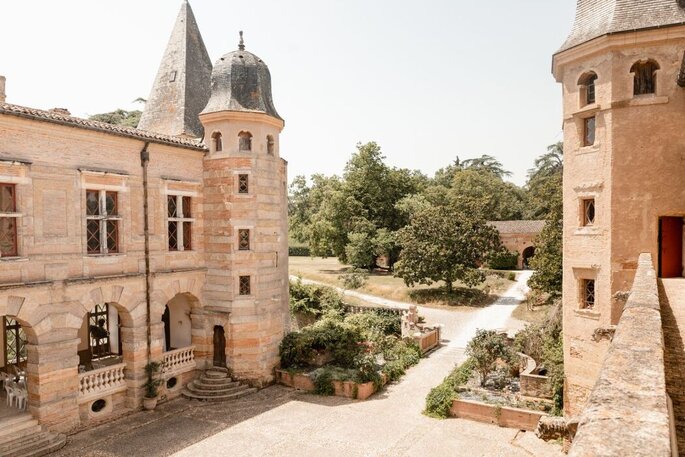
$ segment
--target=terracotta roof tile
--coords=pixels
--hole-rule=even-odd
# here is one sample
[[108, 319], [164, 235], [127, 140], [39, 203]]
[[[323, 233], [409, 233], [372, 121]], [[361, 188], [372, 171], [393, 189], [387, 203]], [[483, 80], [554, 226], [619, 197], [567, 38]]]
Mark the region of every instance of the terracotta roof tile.
[[518, 220], [514, 221], [492, 221], [487, 223], [493, 226], [502, 234], [512, 234], [516, 233], [529, 234], [537, 234], [541, 232], [545, 222], [544, 220]]
[[0, 105], [0, 114], [9, 115], [53, 123], [106, 133], [140, 140], [203, 151], [207, 150], [206, 146], [201, 142], [197, 140], [159, 134], [149, 131], [89, 120], [71, 116], [57, 112], [30, 108], [6, 103]]

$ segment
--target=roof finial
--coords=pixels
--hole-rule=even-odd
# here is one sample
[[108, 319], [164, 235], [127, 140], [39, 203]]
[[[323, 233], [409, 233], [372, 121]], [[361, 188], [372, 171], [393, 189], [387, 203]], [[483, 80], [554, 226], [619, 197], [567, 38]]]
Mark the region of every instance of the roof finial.
[[243, 51], [245, 50], [245, 46], [243, 36], [243, 30], [239, 31], [240, 40], [239, 43], [239, 50]]

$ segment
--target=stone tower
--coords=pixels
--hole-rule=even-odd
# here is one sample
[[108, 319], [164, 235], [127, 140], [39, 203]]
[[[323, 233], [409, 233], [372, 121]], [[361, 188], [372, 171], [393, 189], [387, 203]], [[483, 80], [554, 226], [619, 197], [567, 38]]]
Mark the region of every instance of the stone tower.
[[[685, 2], [674, 0], [578, 0], [575, 22], [569, 37], [553, 58], [553, 74], [563, 88], [564, 162], [564, 277], [563, 281], [565, 388], [566, 412], [574, 416], [581, 410], [595, 382], [609, 343], [606, 331], [619, 321], [625, 301], [625, 292], [630, 290], [640, 252], [651, 253], [658, 270], [662, 270], [661, 229], [674, 216], [680, 219], [680, 237], [682, 246], [682, 218], [685, 214], [685, 187], [682, 177], [685, 173], [685, 92], [676, 82], [681, 75], [685, 45]], [[674, 270], [677, 276], [682, 276], [682, 248]]]
[[204, 139], [210, 150], [204, 161], [205, 241], [208, 272], [204, 294], [205, 306], [218, 314], [229, 313], [230, 323], [227, 334], [227, 363], [239, 377], [252, 380], [258, 383], [271, 380], [273, 367], [278, 363], [278, 346], [289, 324], [287, 271], [288, 267], [287, 230], [286, 162], [280, 158], [279, 135], [285, 124], [277, 113], [272, 99], [270, 73], [266, 64], [257, 56], [245, 50], [241, 32], [239, 49], [223, 56], [217, 61], [211, 76], [211, 96], [200, 117], [205, 132]]
[[202, 126], [198, 118], [199, 113], [205, 106], [209, 97], [209, 85], [212, 65], [192, 10], [188, 2], [184, 0], [162, 60], [154, 83], [141, 118], [138, 128], [168, 135], [192, 138], [201, 138], [203, 134]]

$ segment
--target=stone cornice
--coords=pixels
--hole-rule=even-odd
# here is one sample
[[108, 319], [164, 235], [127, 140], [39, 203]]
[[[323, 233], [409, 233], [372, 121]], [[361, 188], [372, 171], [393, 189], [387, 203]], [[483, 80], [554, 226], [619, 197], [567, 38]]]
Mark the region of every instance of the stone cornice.
[[200, 114], [200, 118], [203, 123], [227, 120], [243, 121], [264, 123], [275, 127], [281, 130], [283, 129], [285, 124], [283, 120], [274, 117], [260, 112], [230, 111], [222, 111], [218, 112]]

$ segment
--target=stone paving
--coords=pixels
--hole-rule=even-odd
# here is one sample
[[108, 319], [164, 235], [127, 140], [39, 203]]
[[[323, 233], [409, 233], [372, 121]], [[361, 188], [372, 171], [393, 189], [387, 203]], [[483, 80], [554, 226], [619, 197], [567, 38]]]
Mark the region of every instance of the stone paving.
[[[179, 399], [159, 406], [156, 411], [135, 413], [117, 421], [71, 436], [66, 447], [55, 456], [63, 457], [176, 456], [180, 457], [213, 456], [352, 456], [486, 456], [561, 456], [560, 447], [537, 440], [533, 434], [459, 419], [437, 420], [421, 415], [427, 392], [442, 380], [455, 364], [464, 359], [464, 351], [456, 342], [463, 340], [463, 332], [475, 331], [474, 325], [484, 324], [480, 312], [493, 314], [486, 308], [478, 311], [464, 312], [440, 311], [447, 314], [430, 316], [446, 318], [445, 336], [450, 342], [411, 369], [399, 383], [391, 385], [364, 402], [305, 394], [282, 386], [271, 386], [253, 395], [232, 402], [208, 404]], [[492, 319], [494, 327], [499, 328], [508, 318], [514, 305], [510, 293], [509, 300]]]

